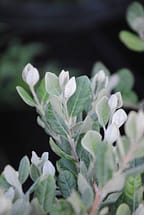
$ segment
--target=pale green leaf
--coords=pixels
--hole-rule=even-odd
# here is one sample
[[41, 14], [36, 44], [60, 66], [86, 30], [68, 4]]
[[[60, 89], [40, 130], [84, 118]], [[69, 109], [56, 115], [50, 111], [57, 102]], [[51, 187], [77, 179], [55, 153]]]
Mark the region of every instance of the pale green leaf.
[[136, 112], [132, 111], [131, 111], [128, 116], [128, 119], [125, 125], [125, 130], [126, 134], [131, 141], [131, 143], [134, 143], [135, 140], [137, 135], [136, 120], [137, 116]]
[[35, 194], [38, 199], [41, 206], [44, 212], [46, 213], [50, 212], [50, 211], [53, 206], [53, 205], [55, 194], [56, 187], [54, 177], [50, 175], [47, 176], [49, 177], [43, 178], [41, 179], [36, 187]]
[[54, 142], [52, 138], [50, 138], [50, 144], [51, 148], [56, 154], [62, 158], [64, 158], [68, 160], [74, 161], [73, 157], [70, 155], [61, 150], [61, 148]]
[[108, 104], [108, 98], [105, 96], [101, 98], [96, 105], [96, 113], [98, 117], [98, 120], [102, 127], [105, 127], [108, 122], [110, 115], [110, 108]]
[[[87, 76], [81, 76], [76, 79], [76, 87], [77, 85], [76, 91], [73, 96], [72, 95], [68, 101], [68, 111], [70, 116], [76, 116], [87, 108], [90, 102], [92, 94], [91, 89], [91, 85], [90, 81]], [[85, 89], [87, 90], [84, 90]]]
[[35, 107], [35, 103], [31, 96], [29, 95], [25, 89], [19, 86], [16, 87], [18, 93], [22, 99], [25, 103], [32, 107]]
[[114, 192], [118, 192], [122, 191], [123, 187], [124, 189], [125, 181], [125, 175], [123, 174], [118, 174], [116, 175], [106, 183], [102, 190], [102, 199], [103, 199], [110, 193]]
[[19, 180], [22, 185], [26, 180], [28, 178], [30, 170], [30, 164], [29, 160], [27, 156], [24, 156], [20, 162], [19, 169], [18, 168], [19, 176]]
[[45, 75], [45, 85], [47, 93], [51, 95], [59, 95], [61, 91], [59, 84], [59, 80], [57, 76], [53, 73], [49, 72], [48, 71]]
[[54, 109], [52, 107], [50, 103], [49, 103], [47, 107], [46, 114], [47, 123], [48, 123], [52, 130], [58, 134], [65, 136], [67, 136], [67, 131], [68, 129], [65, 123], [63, 118], [56, 113]]
[[76, 189], [76, 179], [74, 175], [72, 174], [73, 173], [67, 170], [63, 170], [65, 171], [60, 172], [58, 179], [58, 184], [61, 192], [64, 198], [67, 198], [72, 192], [72, 191]]
[[85, 135], [83, 138], [81, 143], [84, 149], [90, 153], [93, 157], [95, 159], [97, 147], [97, 144], [101, 143], [101, 138], [102, 138], [101, 136], [97, 131], [89, 130]]
[[82, 200], [85, 205], [86, 208], [89, 209], [90, 209], [90, 208], [92, 205], [94, 199], [94, 195], [92, 187], [91, 187], [85, 177], [81, 174], [79, 174], [78, 177], [78, 188], [82, 196]]

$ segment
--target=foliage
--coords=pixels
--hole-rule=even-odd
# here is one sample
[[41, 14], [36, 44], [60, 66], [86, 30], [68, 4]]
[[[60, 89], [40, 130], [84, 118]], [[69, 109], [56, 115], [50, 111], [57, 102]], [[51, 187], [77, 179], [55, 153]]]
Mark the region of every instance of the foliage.
[[136, 32], [136, 34], [125, 30], [121, 31], [119, 35], [120, 37], [120, 39], [126, 46], [128, 48], [131, 50], [139, 52], [143, 52], [144, 50], [144, 8], [142, 4], [138, 2], [134, 2], [130, 4], [127, 10], [127, 12], [126, 16], [128, 25], [129, 25], [134, 32]]
[[[21, 159], [19, 166], [18, 171], [14, 170], [10, 165], [7, 165], [1, 175], [0, 183], [1, 189], [1, 198], [4, 203], [2, 208], [0, 214], [21, 214], [30, 215], [34, 214], [43, 215], [58, 215], [68, 214], [72, 215], [119, 214], [123, 213], [128, 214], [134, 213], [139, 214], [144, 210], [142, 202], [142, 175], [144, 171], [144, 165], [140, 160], [144, 155], [143, 151], [144, 147], [144, 113], [141, 109], [137, 112], [131, 111], [128, 115], [122, 107], [123, 103], [121, 94], [120, 92], [110, 93], [115, 89], [122, 90], [123, 82], [116, 82], [116, 75], [119, 75], [119, 79], [123, 81], [123, 70], [112, 76], [103, 69], [101, 71], [101, 64], [95, 64], [93, 76], [90, 80], [87, 76], [73, 77], [69, 78], [69, 72], [62, 70], [59, 75], [47, 72], [41, 82], [37, 69], [30, 64], [25, 66], [22, 75], [23, 79], [29, 87], [29, 92], [18, 85], [17, 90], [22, 99], [29, 105], [36, 108], [38, 115], [38, 123], [44, 130], [51, 137], [49, 141], [51, 148], [59, 157], [55, 167], [49, 160], [48, 152], [44, 152], [40, 158], [35, 152], [32, 152], [31, 160], [26, 156]], [[32, 184], [26, 192], [23, 191], [23, 185], [29, 177], [32, 181]], [[126, 69], [130, 81], [127, 89], [131, 89], [133, 85], [133, 79]], [[124, 133], [121, 135], [121, 127], [124, 127]], [[8, 207], [4, 207], [7, 203]]]
[[[59, 157], [55, 167], [50, 160], [48, 152], [44, 152], [40, 158], [33, 150], [31, 160], [25, 155], [21, 160], [19, 166], [18, 171], [14, 170], [10, 165], [6, 166], [0, 176], [0, 203], [1, 201], [0, 215], [66, 215], [140, 215], [144, 214], [143, 194], [144, 158], [144, 112], [141, 106], [137, 108], [137, 112], [133, 110], [128, 113], [123, 108], [123, 97], [124, 99], [124, 105], [137, 102], [137, 97], [133, 90], [134, 79], [131, 73], [128, 69], [121, 69], [111, 76], [109, 70], [101, 63], [99, 62], [94, 65], [91, 79], [86, 76], [74, 77], [70, 77], [68, 71], [62, 70], [59, 75], [49, 72], [47, 72], [41, 81], [39, 71], [29, 63], [24, 68], [22, 75], [23, 80], [28, 86], [29, 90], [25, 89], [21, 86], [17, 86], [17, 92], [26, 104], [35, 108], [38, 115], [37, 120], [38, 123], [50, 137], [49, 142], [51, 148]], [[143, 16], [143, 9], [139, 3], [135, 3], [128, 8], [128, 21], [132, 28], [141, 35], [141, 31], [133, 22], [138, 15]], [[25, 193], [23, 186], [28, 179], [32, 181], [31, 185]]]

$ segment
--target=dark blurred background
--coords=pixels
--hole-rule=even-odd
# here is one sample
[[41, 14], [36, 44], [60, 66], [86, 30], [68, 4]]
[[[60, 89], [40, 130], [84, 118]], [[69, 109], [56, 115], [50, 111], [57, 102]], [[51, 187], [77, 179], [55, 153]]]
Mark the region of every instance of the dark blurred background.
[[[136, 53], [129, 50], [120, 42], [118, 35], [121, 30], [125, 29], [129, 29], [125, 19], [126, 9], [133, 0], [26, 0], [1, 0], [0, 3], [0, 91], [0, 111], [1, 133], [0, 158], [0, 170], [5, 164], [9, 163], [17, 168], [18, 162], [22, 156], [26, 154], [30, 156], [33, 149], [40, 155], [43, 151], [49, 150], [48, 143], [48, 138], [42, 129], [36, 123], [36, 115], [35, 110], [24, 105], [16, 93], [15, 86], [21, 83], [21, 73], [23, 68], [26, 63], [31, 62], [41, 71], [41, 75], [46, 71], [57, 72], [63, 69], [69, 69], [71, 73], [76, 75], [83, 74], [90, 75], [94, 63], [101, 60], [110, 70], [113, 74], [119, 68], [126, 67], [132, 70], [136, 80], [135, 89], [141, 99], [144, 95], [143, 87], [144, 73], [143, 75], [144, 62], [144, 53]], [[55, 160], [54, 156], [50, 155], [51, 159]], [[144, 0], [138, 1], [144, 4]]]

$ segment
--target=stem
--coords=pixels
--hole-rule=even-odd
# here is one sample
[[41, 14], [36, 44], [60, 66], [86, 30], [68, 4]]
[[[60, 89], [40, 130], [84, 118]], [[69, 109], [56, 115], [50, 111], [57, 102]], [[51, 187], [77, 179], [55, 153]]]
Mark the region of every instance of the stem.
[[36, 94], [33, 86], [30, 86], [30, 89], [34, 99], [35, 100], [37, 109], [38, 109], [43, 116], [45, 115], [45, 113], [41, 104], [40, 103], [38, 98]]
[[91, 209], [89, 213], [89, 215], [95, 215], [95, 214], [99, 207], [101, 202], [101, 192], [97, 186], [95, 182], [94, 184], [95, 198]]
[[77, 167], [79, 170], [79, 159], [77, 154], [74, 140], [71, 136], [71, 134], [70, 132], [68, 136], [68, 140], [69, 142], [71, 147], [72, 155], [76, 161], [77, 163]]

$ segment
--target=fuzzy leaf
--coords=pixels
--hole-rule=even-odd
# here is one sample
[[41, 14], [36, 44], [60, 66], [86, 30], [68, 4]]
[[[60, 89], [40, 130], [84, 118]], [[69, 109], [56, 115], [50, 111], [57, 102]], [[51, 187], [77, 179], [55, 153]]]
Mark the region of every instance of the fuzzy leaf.
[[137, 116], [136, 112], [132, 111], [131, 111], [128, 116], [128, 119], [125, 125], [125, 131], [127, 136], [128, 136], [132, 143], [135, 141], [137, 135], [136, 120]]
[[101, 98], [98, 102], [96, 106], [96, 113], [98, 117], [99, 122], [103, 128], [105, 125], [106, 125], [109, 119], [110, 115], [110, 108], [108, 104], [108, 98], [105, 96]]
[[52, 208], [55, 195], [55, 191], [56, 187], [54, 177], [50, 175], [48, 175], [48, 177], [41, 179], [36, 188], [35, 193], [36, 197], [37, 197], [42, 208], [45, 213], [46, 213], [50, 212], [51, 208]]
[[102, 199], [104, 199], [109, 193], [121, 191], [123, 189], [125, 182], [125, 175], [123, 174], [119, 175], [116, 175], [110, 180], [106, 183], [102, 190]]
[[29, 202], [24, 200], [25, 199], [17, 199], [14, 204], [11, 211], [11, 215], [30, 215], [31, 210], [31, 206]]
[[61, 149], [53, 140], [54, 139], [50, 138], [50, 145], [52, 149], [56, 154], [62, 158], [64, 158], [68, 160], [74, 161], [73, 157], [71, 155], [67, 154], [63, 151]]
[[[77, 85], [76, 91], [72, 97], [71, 95], [71, 97], [68, 101], [68, 111], [70, 116], [76, 116], [81, 112], [85, 110], [89, 104], [91, 97], [91, 87], [90, 80], [85, 76], [81, 76], [76, 79], [76, 87]], [[85, 89], [87, 90], [84, 90]]]
[[29, 160], [27, 156], [25, 156], [25, 158], [24, 156], [20, 162], [19, 169], [18, 168], [19, 176], [19, 180], [22, 185], [24, 182], [25, 182], [29, 175], [30, 168], [30, 164]]
[[52, 104], [48, 104], [46, 112], [46, 115], [47, 121], [51, 128], [53, 130], [58, 134], [65, 136], [67, 135], [67, 127], [62, 117], [59, 116], [53, 109], [51, 105]]
[[31, 96], [29, 95], [25, 89], [19, 86], [16, 87], [18, 93], [24, 102], [28, 105], [32, 107], [35, 107], [35, 103]]
[[101, 143], [101, 138], [102, 138], [101, 136], [97, 131], [89, 130], [83, 138], [81, 143], [84, 149], [90, 153], [93, 157], [95, 159], [97, 147], [97, 144]]
[[73, 173], [67, 170], [62, 171], [59, 175], [58, 180], [58, 184], [60, 188], [60, 190], [64, 198], [67, 198], [72, 192], [72, 191], [76, 189], [76, 179], [74, 175], [72, 174]]
[[60, 89], [58, 77], [53, 73], [49, 72], [48, 71], [45, 75], [45, 85], [47, 93], [51, 95], [59, 95], [61, 91]]
[[63, 158], [61, 158], [61, 159], [57, 161], [56, 165], [57, 167], [57, 171], [58, 169], [59, 173], [64, 170], [72, 171], [71, 172], [75, 175], [76, 175], [77, 171], [75, 163], [70, 161], [70, 160]]
[[81, 174], [79, 174], [78, 177], [78, 187], [80, 192], [82, 196], [82, 200], [84, 204], [87, 209], [91, 209], [90, 208], [92, 205], [94, 199], [94, 195], [93, 191], [91, 187], [88, 183], [85, 177]]

